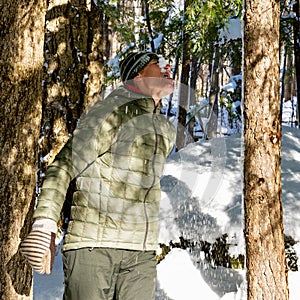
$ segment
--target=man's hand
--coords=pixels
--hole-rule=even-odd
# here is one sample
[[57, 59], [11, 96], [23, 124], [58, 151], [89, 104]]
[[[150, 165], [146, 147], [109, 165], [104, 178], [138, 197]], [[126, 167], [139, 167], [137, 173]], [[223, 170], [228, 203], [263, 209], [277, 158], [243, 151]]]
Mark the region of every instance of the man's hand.
[[55, 241], [57, 226], [55, 222], [51, 220], [47, 219], [37, 219], [33, 225], [32, 230], [25, 240], [21, 244], [20, 249], [23, 254], [27, 259], [33, 270], [41, 274], [50, 274], [53, 266], [56, 249]]

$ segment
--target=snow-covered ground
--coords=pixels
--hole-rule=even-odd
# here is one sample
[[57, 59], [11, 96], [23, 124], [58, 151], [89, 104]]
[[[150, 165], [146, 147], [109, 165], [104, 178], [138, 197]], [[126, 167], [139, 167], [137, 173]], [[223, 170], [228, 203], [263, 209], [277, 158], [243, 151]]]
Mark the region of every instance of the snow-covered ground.
[[[240, 136], [231, 136], [209, 141], [201, 141], [190, 145], [170, 158], [165, 169], [165, 176], [162, 180], [164, 195], [162, 200], [160, 240], [167, 244], [171, 240], [178, 240], [178, 236], [182, 235], [187, 238], [212, 242], [223, 234], [227, 232], [229, 241], [233, 246], [229, 249], [232, 255], [244, 254], [241, 170], [241, 141]], [[239, 299], [246, 299], [245, 271], [228, 269], [221, 267], [213, 267], [205, 263], [200, 253], [189, 252], [179, 249], [173, 249], [158, 266], [158, 281], [161, 287], [170, 298], [175, 300], [192, 299], [224, 299], [228, 300]], [[300, 192], [298, 185], [300, 178], [300, 130], [284, 126], [283, 133], [282, 176], [283, 188], [283, 199], [285, 234], [293, 237], [296, 241], [300, 241]], [[299, 299], [300, 291], [299, 283], [300, 277], [300, 272], [289, 272], [290, 300]], [[300, 244], [295, 244], [295, 249], [299, 258], [300, 252]]]
[[[230, 249], [230, 255], [244, 253], [242, 197], [241, 148], [241, 141], [240, 136], [219, 137], [210, 141], [201, 141], [189, 145], [182, 150], [174, 154], [168, 159], [162, 181], [162, 195], [160, 221], [160, 243], [169, 244], [170, 240], [178, 242], [180, 236], [192, 240], [200, 240], [212, 242], [223, 234], [227, 233], [229, 242], [233, 245]], [[227, 300], [242, 300], [246, 299], [245, 271], [213, 266], [204, 262], [204, 253], [174, 248], [157, 266], [158, 275], [157, 280], [157, 300], [195, 300], [199, 299], [212, 300], [218, 299]], [[296, 241], [300, 241], [300, 191], [299, 187], [300, 175], [300, 130], [288, 127], [283, 127], [283, 145], [282, 168], [284, 218], [286, 234], [292, 236]], [[34, 275], [34, 300], [46, 300], [62, 299], [63, 287], [63, 277], [61, 257], [58, 251], [52, 275]], [[299, 299], [300, 291], [300, 272], [290, 272], [289, 277], [290, 299], [295, 300]], [[298, 242], [294, 247], [299, 257], [300, 253], [300, 246]]]

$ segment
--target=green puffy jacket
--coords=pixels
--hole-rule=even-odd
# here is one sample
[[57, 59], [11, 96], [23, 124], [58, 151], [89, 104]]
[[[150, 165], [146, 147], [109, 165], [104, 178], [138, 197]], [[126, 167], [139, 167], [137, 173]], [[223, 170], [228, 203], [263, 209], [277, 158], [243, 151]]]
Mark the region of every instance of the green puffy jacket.
[[76, 190], [73, 196], [69, 223], [64, 243], [63, 250], [76, 249], [86, 247], [105, 247], [138, 250], [155, 250], [157, 246], [159, 205], [160, 199], [160, 177], [162, 173], [165, 160], [174, 145], [175, 133], [175, 128], [165, 117], [160, 114], [160, 107], [155, 108], [153, 99], [121, 87], [113, 91], [104, 101], [98, 101], [81, 120], [73, 136], [56, 157], [54, 162], [47, 169], [46, 176], [33, 218], [47, 218], [58, 221], [60, 214], [70, 182], [76, 178]]

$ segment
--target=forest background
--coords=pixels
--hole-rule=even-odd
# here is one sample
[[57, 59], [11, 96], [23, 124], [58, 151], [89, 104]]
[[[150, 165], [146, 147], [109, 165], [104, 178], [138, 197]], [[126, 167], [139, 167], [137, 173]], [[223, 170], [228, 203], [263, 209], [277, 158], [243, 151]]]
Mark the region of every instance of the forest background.
[[[167, 117], [177, 116], [177, 151], [196, 140], [215, 138], [219, 135], [242, 131], [240, 102], [242, 89], [243, 41], [241, 37], [231, 39], [224, 33], [231, 22], [242, 19], [244, 10], [251, 1], [232, 0], [228, 1], [84, 1], [69, 0], [10, 2], [0, 0], [1, 20], [0, 62], [1, 86], [1, 137], [1, 170], [0, 240], [1, 280], [0, 299], [26, 299], [31, 293], [32, 271], [18, 251], [20, 241], [26, 236], [31, 226], [35, 201], [47, 167], [71, 135], [81, 114], [101, 95], [119, 83], [116, 61], [124, 56], [128, 50], [149, 50], [164, 56], [173, 66], [172, 75], [177, 82], [188, 89], [180, 89], [180, 103], [176, 108], [170, 96], [165, 113]], [[265, 1], [280, 8], [280, 26], [279, 55], [281, 64], [280, 107], [287, 101], [299, 99], [300, 66], [299, 33], [299, 1]], [[218, 120], [224, 111], [232, 132], [221, 132]], [[287, 125], [299, 127], [299, 105]], [[239, 87], [231, 91], [220, 89], [230, 79]]]

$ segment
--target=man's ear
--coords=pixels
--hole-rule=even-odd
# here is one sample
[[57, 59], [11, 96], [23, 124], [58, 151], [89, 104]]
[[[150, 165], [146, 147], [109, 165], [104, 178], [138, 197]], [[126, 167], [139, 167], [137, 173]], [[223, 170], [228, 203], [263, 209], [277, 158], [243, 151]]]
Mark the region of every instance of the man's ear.
[[140, 74], [138, 74], [134, 77], [134, 81], [140, 81], [142, 78], [143, 77], [142, 74], [138, 73]]

